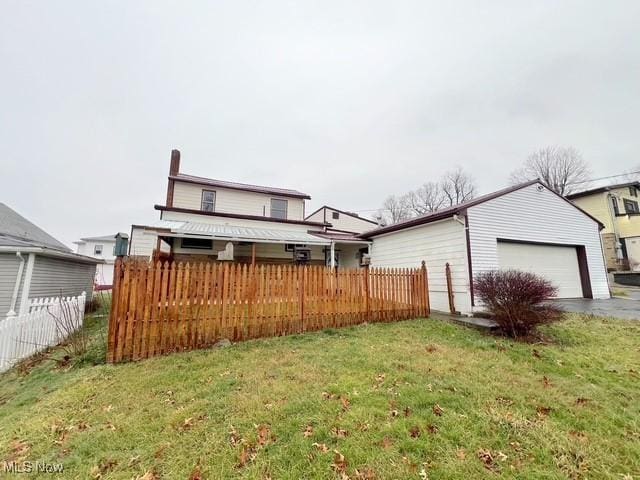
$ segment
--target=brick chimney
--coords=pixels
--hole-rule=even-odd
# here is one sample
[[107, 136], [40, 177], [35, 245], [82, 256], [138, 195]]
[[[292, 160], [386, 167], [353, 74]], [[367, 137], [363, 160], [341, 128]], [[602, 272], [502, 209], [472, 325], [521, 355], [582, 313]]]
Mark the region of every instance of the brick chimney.
[[[178, 175], [180, 167], [180, 151], [176, 149], [172, 149], [171, 156], [169, 172], [169, 177], [175, 176]], [[169, 178], [168, 181], [166, 203], [166, 207], [173, 207], [174, 182], [175, 183], [173, 179]]]

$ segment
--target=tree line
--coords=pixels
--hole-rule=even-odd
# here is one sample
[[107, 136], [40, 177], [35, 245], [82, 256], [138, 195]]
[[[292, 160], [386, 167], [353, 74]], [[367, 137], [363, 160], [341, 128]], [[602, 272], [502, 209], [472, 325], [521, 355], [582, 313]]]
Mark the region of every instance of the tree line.
[[[446, 173], [439, 180], [425, 183], [414, 190], [398, 195], [391, 195], [386, 198], [376, 215], [378, 221], [387, 225], [430, 213], [471, 200], [477, 195], [477, 188], [474, 178], [460, 167]], [[534, 152], [527, 157], [521, 166], [512, 172], [509, 178], [511, 184], [517, 184], [538, 178], [550, 188], [559, 194], [565, 196], [577, 190], [590, 179], [591, 172], [588, 164], [577, 149], [573, 147], [547, 146]]]

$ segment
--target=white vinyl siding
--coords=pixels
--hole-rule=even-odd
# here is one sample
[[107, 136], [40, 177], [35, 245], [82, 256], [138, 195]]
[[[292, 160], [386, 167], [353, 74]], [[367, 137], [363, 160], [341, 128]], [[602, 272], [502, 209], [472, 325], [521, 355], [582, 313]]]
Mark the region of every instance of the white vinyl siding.
[[131, 233], [129, 255], [134, 256], [140, 256], [151, 257], [153, 251], [156, 247], [157, 243], [157, 234], [153, 231], [149, 231], [142, 228], [133, 227]]
[[171, 220], [193, 222], [205, 224], [228, 225], [261, 229], [295, 231], [307, 232], [312, 226], [304, 224], [286, 223], [275, 221], [263, 220], [249, 220], [237, 218], [231, 218], [211, 216], [187, 213], [180, 212], [164, 211], [161, 216], [162, 220]]
[[420, 267], [422, 259], [426, 261], [428, 271], [429, 289], [431, 306], [432, 310], [449, 311], [445, 269], [446, 262], [450, 263], [454, 288], [455, 302], [456, 309], [464, 313], [469, 313], [471, 309], [467, 263], [465, 230], [463, 225], [451, 219], [415, 227], [374, 237], [371, 249], [371, 266], [376, 267], [413, 268]]
[[576, 298], [583, 297], [583, 293], [579, 268], [577, 251], [575, 247], [507, 242], [499, 241], [497, 245], [499, 264], [500, 269], [512, 269], [525, 271], [537, 274], [549, 281], [558, 289], [557, 298]]
[[[362, 233], [377, 228], [377, 224], [357, 217], [340, 212], [338, 212], [330, 208], [324, 208], [306, 218], [307, 220], [317, 222], [324, 222], [326, 213], [326, 221], [332, 225], [331, 229], [339, 230], [347, 232], [358, 233]], [[333, 213], [337, 213], [339, 218], [335, 219]]]
[[581, 245], [585, 247], [593, 297], [598, 298], [609, 298], [609, 292], [606, 271], [602, 251], [598, 224], [569, 203], [538, 184], [534, 184], [468, 208], [468, 214], [470, 242], [472, 261], [472, 270], [474, 274], [494, 270], [499, 266], [497, 239], [515, 240], [536, 243], [567, 245]]
[[76, 262], [70, 260], [47, 257], [36, 255], [34, 268], [29, 291], [29, 298], [59, 296], [79, 296], [84, 290], [89, 300], [92, 294], [95, 275], [96, 265]]
[[[241, 215], [270, 216], [271, 200], [274, 195], [215, 187], [215, 211], [221, 213], [228, 213]], [[176, 181], [174, 187], [173, 206], [179, 208], [201, 210], [202, 206], [202, 190], [212, 190], [212, 187]], [[303, 220], [304, 214], [304, 199], [287, 197], [287, 220]]]
[[[20, 258], [14, 253], [2, 253], [0, 256], [0, 321], [2, 321], [10, 309], [13, 292], [20, 264]], [[23, 277], [20, 281], [20, 285], [15, 308], [18, 310], [20, 303], [21, 294], [28, 254], [23, 255], [25, 265], [23, 269]]]

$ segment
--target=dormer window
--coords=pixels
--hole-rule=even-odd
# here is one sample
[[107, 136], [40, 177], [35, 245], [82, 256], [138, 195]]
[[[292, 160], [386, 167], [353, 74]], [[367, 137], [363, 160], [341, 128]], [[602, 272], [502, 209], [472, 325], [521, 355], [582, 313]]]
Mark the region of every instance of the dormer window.
[[339, 212], [333, 211], [332, 214], [332, 219], [336, 220], [340, 218], [340, 216]]
[[287, 212], [288, 202], [287, 200], [271, 198], [271, 205], [270, 217], [278, 219], [287, 219]]
[[637, 190], [635, 186], [630, 186], [629, 188], [629, 192], [630, 196], [635, 197], [637, 197]]
[[216, 191], [207, 190], [203, 190], [201, 200], [201, 210], [207, 212], [214, 212], [215, 206]]
[[103, 245], [97, 244], [94, 247], [94, 255], [102, 255], [103, 249]]

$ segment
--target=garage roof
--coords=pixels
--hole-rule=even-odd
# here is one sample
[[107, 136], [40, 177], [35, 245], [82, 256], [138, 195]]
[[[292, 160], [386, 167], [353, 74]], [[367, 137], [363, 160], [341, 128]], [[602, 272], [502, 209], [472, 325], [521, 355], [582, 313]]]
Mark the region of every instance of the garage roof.
[[360, 237], [367, 238], [371, 238], [383, 234], [388, 233], [445, 219], [457, 214], [464, 213], [467, 208], [477, 205], [535, 184], [541, 185], [586, 215], [597, 223], [602, 228], [605, 226], [597, 219], [565, 198], [555, 192], [538, 179], [530, 181], [509, 187], [487, 194], [477, 197], [469, 201], [450, 207], [445, 208], [438, 211], [380, 228], [363, 233]]

